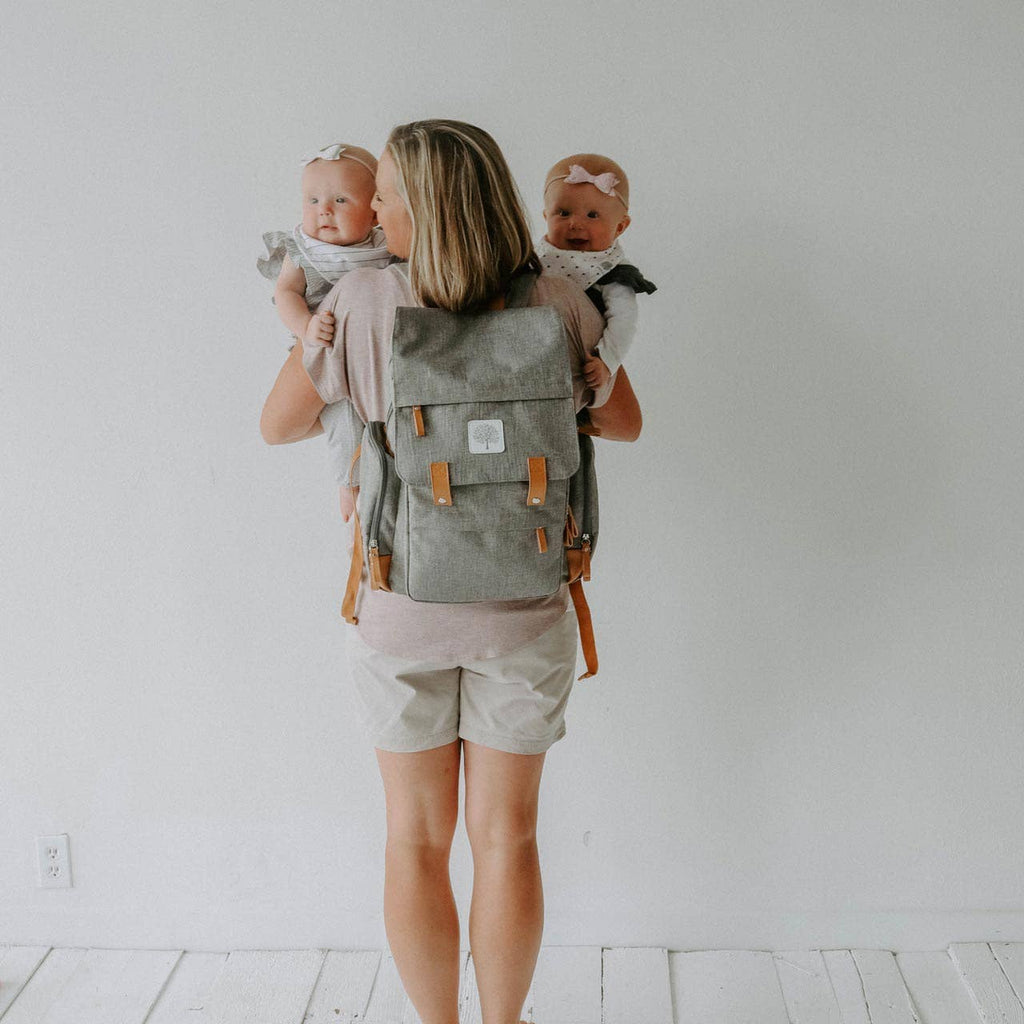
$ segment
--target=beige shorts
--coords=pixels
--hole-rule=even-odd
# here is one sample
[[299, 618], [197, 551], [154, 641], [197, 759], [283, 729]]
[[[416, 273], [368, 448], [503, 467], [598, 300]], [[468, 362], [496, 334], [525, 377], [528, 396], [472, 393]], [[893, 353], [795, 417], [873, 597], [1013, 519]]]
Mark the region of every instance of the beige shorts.
[[578, 621], [571, 606], [557, 624], [528, 645], [500, 657], [455, 664], [412, 660], [389, 655], [368, 646], [354, 629], [347, 634], [348, 661], [360, 718], [375, 747], [394, 752], [416, 752], [445, 745], [460, 738], [509, 753], [540, 754], [565, 735], [565, 710], [575, 677]]

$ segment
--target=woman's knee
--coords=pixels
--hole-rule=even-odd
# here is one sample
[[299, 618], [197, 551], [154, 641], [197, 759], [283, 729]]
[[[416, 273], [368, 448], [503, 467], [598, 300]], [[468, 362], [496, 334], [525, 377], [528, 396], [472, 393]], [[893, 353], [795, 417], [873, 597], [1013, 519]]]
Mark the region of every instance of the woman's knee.
[[377, 750], [377, 756], [385, 789], [388, 845], [394, 849], [402, 848], [418, 850], [427, 853], [434, 851], [447, 852], [451, 845], [457, 823], [460, 755], [458, 741], [442, 747], [416, 753], [399, 753]]
[[467, 833], [472, 851], [475, 855], [497, 850], [508, 850], [533, 846], [536, 842], [536, 815], [523, 810], [518, 812], [509, 810], [471, 817], [467, 809], [466, 824]]
[[466, 830], [474, 854], [491, 849], [527, 846], [535, 843], [539, 786], [544, 755], [525, 755], [509, 754], [467, 742], [465, 746], [466, 756]]

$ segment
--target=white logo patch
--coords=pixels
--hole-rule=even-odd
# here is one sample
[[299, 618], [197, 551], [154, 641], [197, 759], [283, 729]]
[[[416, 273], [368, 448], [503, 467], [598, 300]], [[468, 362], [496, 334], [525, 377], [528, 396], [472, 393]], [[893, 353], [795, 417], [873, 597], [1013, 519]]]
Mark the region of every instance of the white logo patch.
[[503, 424], [502, 420], [474, 420], [468, 422], [468, 439], [470, 453], [495, 454], [504, 452], [505, 448]]

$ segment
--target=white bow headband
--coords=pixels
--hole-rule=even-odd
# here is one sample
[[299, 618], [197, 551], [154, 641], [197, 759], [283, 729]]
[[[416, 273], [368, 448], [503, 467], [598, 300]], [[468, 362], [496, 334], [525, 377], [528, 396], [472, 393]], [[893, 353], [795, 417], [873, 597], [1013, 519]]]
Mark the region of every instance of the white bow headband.
[[628, 205], [626, 201], [614, 187], [620, 183], [620, 179], [612, 172], [605, 172], [597, 175], [593, 175], [580, 165], [571, 163], [568, 174], [554, 176], [548, 181], [548, 186], [555, 181], [564, 179], [567, 184], [590, 183], [604, 193], [619, 199], [628, 210]]
[[353, 147], [343, 144], [333, 144], [321, 149], [313, 155], [302, 158], [301, 164], [304, 166], [318, 159], [333, 161], [344, 158], [352, 160], [365, 167], [372, 175], [376, 176], [376, 169], [369, 164], [364, 158], [357, 154], [352, 152]]

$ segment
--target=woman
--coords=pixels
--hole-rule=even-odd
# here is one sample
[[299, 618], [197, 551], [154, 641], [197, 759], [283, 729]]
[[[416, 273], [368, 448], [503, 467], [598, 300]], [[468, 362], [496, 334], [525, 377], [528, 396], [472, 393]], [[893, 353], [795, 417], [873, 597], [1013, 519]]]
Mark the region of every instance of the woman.
[[[531, 982], [543, 932], [543, 897], [536, 841], [537, 797], [546, 750], [565, 734], [564, 711], [576, 668], [576, 623], [564, 587], [547, 599], [453, 605], [426, 604], [363, 586], [357, 631], [349, 635], [349, 662], [364, 724], [373, 737], [387, 801], [384, 910], [388, 942], [407, 993], [424, 1024], [458, 1024], [459, 924], [447, 867], [457, 820], [460, 758], [465, 753], [466, 826], [475, 865], [469, 932], [484, 1024], [516, 1024]], [[348, 398], [364, 422], [385, 419], [389, 400], [388, 357], [396, 307], [422, 305], [458, 311], [501, 307], [513, 276], [537, 265], [518, 189], [494, 140], [483, 130], [461, 122], [433, 120], [395, 127], [381, 156], [373, 205], [390, 251], [408, 262], [381, 269], [356, 270], [344, 276], [320, 307], [336, 316], [332, 348], [294, 346], [264, 406], [260, 430], [268, 443], [287, 443], [320, 434], [319, 414], [325, 403]], [[604, 322], [582, 290], [564, 279], [540, 277], [529, 304], [555, 306], [567, 325], [577, 410], [588, 397], [581, 367], [600, 337]], [[620, 370], [609, 399], [590, 411], [592, 426], [608, 439], [634, 440], [640, 432], [640, 411], [624, 370]]]

